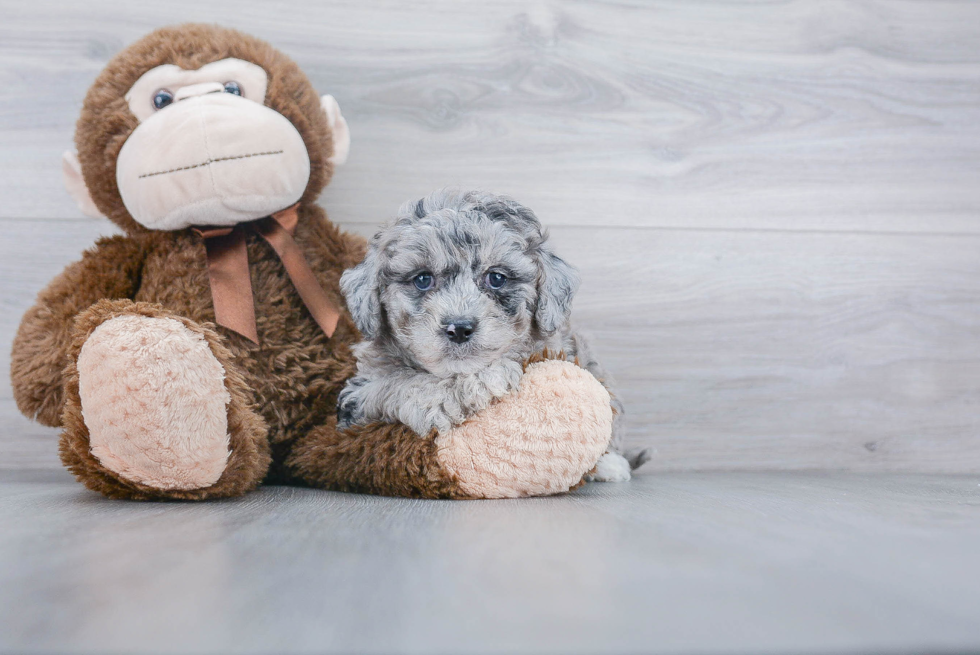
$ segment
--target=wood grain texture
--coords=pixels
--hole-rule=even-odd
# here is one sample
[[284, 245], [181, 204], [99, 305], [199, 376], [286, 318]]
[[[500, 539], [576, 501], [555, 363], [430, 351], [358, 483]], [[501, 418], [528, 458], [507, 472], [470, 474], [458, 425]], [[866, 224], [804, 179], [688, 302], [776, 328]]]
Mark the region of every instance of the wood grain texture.
[[911, 653], [976, 652], [980, 647], [980, 493], [977, 476], [717, 473], [645, 475], [625, 484], [592, 484], [567, 496], [517, 501], [440, 502], [382, 498], [270, 486], [238, 500], [204, 504], [109, 502], [75, 484], [65, 472], [0, 474], [0, 653], [78, 653]]
[[489, 188], [518, 196], [560, 224], [825, 230], [978, 232], [980, 149], [980, 3], [955, 1], [615, 2], [454, 2], [450, 0], [241, 3], [228, 0], [142, 4], [98, 0], [82, 3], [43, 0], [29, 3], [4, 2], [0, 40], [0, 216], [58, 218], [79, 216], [60, 187], [59, 156], [69, 143], [85, 89], [110, 56], [155, 26], [185, 21], [218, 21], [258, 34], [295, 57], [322, 93], [334, 93], [349, 120], [354, 138], [351, 158], [323, 201], [337, 221], [374, 223], [390, 216], [400, 201], [448, 184]]
[[[600, 356], [614, 376], [627, 407], [630, 445], [654, 448], [650, 470], [842, 468], [865, 471], [976, 472], [980, 467], [980, 237], [694, 230], [604, 229], [560, 227], [551, 230], [556, 251], [580, 268], [584, 281], [573, 312], [577, 325], [593, 336]], [[7, 344], [36, 292], [108, 226], [105, 221], [2, 221], [8, 238], [0, 244], [0, 278], [10, 280], [4, 295], [0, 339]], [[0, 383], [1, 468], [57, 466], [54, 445], [56, 431], [32, 426], [15, 412], [6, 375]], [[346, 227], [370, 233], [371, 227], [357, 223]], [[10, 358], [2, 351], [0, 365], [6, 371]]]
[[600, 356], [617, 378], [628, 410], [631, 442], [655, 449], [654, 467], [665, 469], [729, 468], [748, 469], [843, 468], [854, 470], [980, 471], [980, 261], [977, 237], [674, 230], [592, 230], [584, 228], [554, 230], [555, 245], [581, 266], [584, 281], [575, 314], [578, 324], [595, 335]]

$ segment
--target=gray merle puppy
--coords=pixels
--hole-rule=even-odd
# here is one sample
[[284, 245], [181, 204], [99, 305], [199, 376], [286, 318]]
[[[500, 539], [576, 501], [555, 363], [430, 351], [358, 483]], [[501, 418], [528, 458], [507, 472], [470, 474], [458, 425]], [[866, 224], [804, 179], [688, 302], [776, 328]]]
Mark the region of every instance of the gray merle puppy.
[[[340, 284], [354, 319], [365, 340], [353, 347], [358, 370], [339, 395], [338, 420], [340, 427], [377, 421], [400, 421], [420, 435], [449, 430], [518, 386], [526, 357], [546, 349], [565, 352], [608, 385], [609, 378], [596, 361], [585, 339], [569, 327], [572, 300], [579, 283], [578, 272], [544, 246], [548, 236], [532, 211], [509, 198], [488, 193], [441, 190], [401, 208], [396, 218], [373, 237], [364, 262], [344, 273]], [[613, 443], [598, 464], [594, 479], [612, 481], [629, 480], [631, 470], [647, 460], [646, 450], [626, 458], [621, 453], [623, 406], [614, 397], [615, 411]]]

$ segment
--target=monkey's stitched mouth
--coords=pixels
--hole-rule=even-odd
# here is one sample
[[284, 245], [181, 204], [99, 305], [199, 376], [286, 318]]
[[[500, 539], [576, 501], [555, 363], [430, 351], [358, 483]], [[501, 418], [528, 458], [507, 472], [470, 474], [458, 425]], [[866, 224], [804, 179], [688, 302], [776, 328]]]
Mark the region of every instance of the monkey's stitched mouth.
[[139, 179], [189, 170], [209, 165], [213, 163], [263, 156], [269, 156], [283, 154], [283, 150], [260, 152], [234, 156], [224, 157], [209, 159], [203, 162], [197, 164], [139, 175]]

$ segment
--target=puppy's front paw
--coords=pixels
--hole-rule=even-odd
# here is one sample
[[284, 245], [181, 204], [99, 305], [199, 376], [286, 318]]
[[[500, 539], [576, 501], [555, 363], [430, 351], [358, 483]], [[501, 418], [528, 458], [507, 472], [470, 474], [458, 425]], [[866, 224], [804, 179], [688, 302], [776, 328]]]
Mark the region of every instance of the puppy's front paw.
[[590, 476], [592, 480], [600, 482], [623, 482], [631, 480], [631, 469], [629, 461], [620, 454], [612, 452], [607, 452], [600, 457], [596, 465], [594, 473]]
[[454, 423], [441, 407], [431, 407], [423, 408], [417, 405], [406, 405], [397, 409], [397, 420], [411, 428], [417, 434], [422, 437], [428, 436], [434, 429], [439, 432], [449, 431]]
[[350, 402], [343, 404], [338, 404], [337, 411], [337, 425], [338, 429], [347, 429], [355, 423], [355, 405]]
[[338, 429], [345, 429], [360, 422], [364, 419], [363, 407], [358, 394], [359, 390], [363, 388], [362, 383], [358, 378], [352, 378], [347, 384], [338, 396], [337, 413], [337, 425]]
[[427, 429], [423, 432], [418, 433], [425, 437], [433, 428], [439, 432], [449, 431], [458, 421], [454, 421], [450, 415], [440, 408], [436, 408], [432, 410], [427, 418]]
[[518, 387], [523, 373], [522, 363], [509, 360], [502, 360], [474, 374], [457, 377], [450, 400], [444, 403], [444, 408], [453, 420], [453, 425], [459, 425], [469, 416], [483, 410], [493, 402], [506, 396]]
[[504, 359], [480, 372], [477, 376], [486, 403], [493, 399], [499, 399], [518, 387], [524, 371], [522, 363], [514, 360]]

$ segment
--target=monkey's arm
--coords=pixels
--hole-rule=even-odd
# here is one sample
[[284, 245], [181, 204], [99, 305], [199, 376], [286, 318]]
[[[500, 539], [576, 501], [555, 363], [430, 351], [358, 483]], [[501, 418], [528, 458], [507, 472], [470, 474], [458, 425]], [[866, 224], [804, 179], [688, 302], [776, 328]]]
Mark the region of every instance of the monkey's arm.
[[470, 496], [461, 489], [458, 479], [439, 462], [438, 449], [432, 435], [426, 438], [420, 437], [404, 424], [375, 423], [365, 426], [356, 425], [346, 429], [338, 429], [332, 417], [327, 423], [298, 440], [285, 464], [292, 474], [310, 486], [341, 491], [393, 496], [436, 498], [465, 498]]
[[420, 437], [404, 424], [380, 423], [338, 430], [334, 419], [298, 440], [286, 462], [287, 469], [310, 486], [384, 495], [436, 498], [493, 498], [544, 495], [565, 492], [579, 483], [605, 451], [611, 437], [612, 414], [608, 392], [589, 372], [567, 361], [549, 360], [529, 364], [517, 390], [448, 431]]
[[13, 343], [11, 357], [11, 379], [15, 401], [23, 414], [47, 426], [59, 427], [63, 396], [62, 379], [70, 333], [75, 316], [99, 300], [132, 298], [137, 290], [144, 257], [142, 249], [136, 240], [121, 236], [100, 239], [93, 248], [85, 252], [81, 260], [70, 265], [39, 294], [35, 304], [25, 313]]

